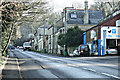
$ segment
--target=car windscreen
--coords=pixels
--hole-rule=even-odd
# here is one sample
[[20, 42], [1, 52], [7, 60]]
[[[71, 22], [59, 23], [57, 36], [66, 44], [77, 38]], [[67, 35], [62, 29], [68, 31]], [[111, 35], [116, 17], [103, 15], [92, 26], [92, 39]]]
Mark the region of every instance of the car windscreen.
[[117, 49], [117, 47], [110, 47], [107, 49]]
[[81, 50], [86, 51], [90, 50], [89, 49], [88, 46], [81, 46]]
[[89, 48], [87, 46], [81, 46], [81, 49]]
[[30, 43], [24, 43], [24, 46], [30, 46]]

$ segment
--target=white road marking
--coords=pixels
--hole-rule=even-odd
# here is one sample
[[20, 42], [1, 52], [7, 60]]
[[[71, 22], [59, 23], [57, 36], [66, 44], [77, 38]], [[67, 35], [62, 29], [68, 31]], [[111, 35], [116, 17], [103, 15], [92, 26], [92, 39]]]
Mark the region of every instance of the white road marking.
[[[116, 76], [106, 73], [101, 73], [101, 74], [111, 77], [115, 78], [120, 79], [120, 77]], [[84, 70], [88, 70], [94, 72], [98, 73], [96, 72], [98, 71], [91, 69], [87, 68], [83, 68]]]
[[96, 72], [96, 70], [91, 69], [87, 68], [83, 68], [84, 70], [88, 70], [94, 72]]
[[104, 75], [115, 78], [120, 79], [120, 77], [115, 76], [107, 73], [101, 73]]
[[22, 77], [20, 68], [19, 63], [17, 57], [16, 60], [19, 72], [20, 78], [23, 79], [23, 77]]

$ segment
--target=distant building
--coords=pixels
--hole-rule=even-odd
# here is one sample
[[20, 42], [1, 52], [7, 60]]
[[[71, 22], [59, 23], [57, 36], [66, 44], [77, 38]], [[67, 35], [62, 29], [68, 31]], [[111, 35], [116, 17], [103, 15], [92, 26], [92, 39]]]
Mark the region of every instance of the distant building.
[[[47, 52], [50, 52], [50, 48], [51, 44], [50, 45], [51, 41], [51, 38], [50, 38], [52, 35], [52, 29], [48, 30], [48, 27], [44, 27], [44, 25], [40, 27], [39, 27], [36, 32], [35, 36], [35, 40], [34, 45], [37, 46], [38, 49], [37, 50], [41, 51], [45, 49], [46, 49]], [[47, 26], [49, 26], [48, 24]]]
[[104, 12], [101, 10], [89, 10], [88, 7], [88, 3], [89, 2], [85, 1], [85, 7], [82, 11], [82, 9], [76, 9], [72, 7], [65, 7], [63, 11], [63, 15], [66, 17], [63, 19], [64, 25], [66, 28], [67, 29], [71, 27], [73, 27], [77, 24], [79, 27], [80, 28], [83, 30], [86, 30], [95, 25], [99, 23], [99, 19], [100, 20], [104, 18]]
[[[56, 48], [58, 47], [56, 45], [57, 45], [56, 35], [55, 35], [55, 39], [53, 40], [53, 27], [51, 27], [49, 30], [48, 29], [50, 25], [47, 25], [46, 27], [42, 26], [38, 28], [36, 34], [35, 34], [35, 39], [34, 40], [35, 41], [34, 44], [35, 46], [37, 46], [38, 48], [37, 50], [42, 51], [46, 50], [48, 53], [52, 53], [53, 52], [53, 44], [54, 44], [54, 47], [55, 49], [54, 52], [56, 52]], [[56, 33], [56, 31], [58, 31], [60, 29], [60, 27], [56, 27], [54, 28], [54, 33]], [[48, 27], [47, 27], [48, 26]], [[54, 41], [54, 42], [53, 42]]]

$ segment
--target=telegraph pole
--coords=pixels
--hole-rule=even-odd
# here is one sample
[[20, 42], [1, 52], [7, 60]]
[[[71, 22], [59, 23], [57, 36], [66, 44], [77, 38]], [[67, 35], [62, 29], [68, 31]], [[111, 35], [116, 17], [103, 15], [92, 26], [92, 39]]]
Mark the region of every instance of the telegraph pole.
[[56, 20], [56, 16], [54, 19], [54, 24], [53, 29], [52, 33], [53, 31], [52, 35], [53, 33], [53, 41], [52, 44], [53, 42], [52, 47], [52, 53], [55, 53], [55, 30]]
[[[1, 62], [2, 52], [2, 27], [0, 27], [0, 60]], [[2, 18], [0, 16], [0, 26], [2, 26]], [[1, 12], [0, 10], [0, 14], [3, 14]]]
[[43, 48], [45, 52], [45, 47], [46, 49], [45, 44], [45, 35], [46, 37], [45, 29], [47, 26], [47, 20], [44, 20], [44, 26], [43, 37]]
[[45, 49], [45, 33], [46, 21], [44, 19], [44, 23], [43, 34], [43, 49]]
[[[65, 35], [67, 32], [67, 8], [65, 8], [64, 14], [65, 18], [64, 27], [65, 28], [64, 33]], [[67, 44], [66, 46], [64, 41], [64, 56], [67, 56]]]

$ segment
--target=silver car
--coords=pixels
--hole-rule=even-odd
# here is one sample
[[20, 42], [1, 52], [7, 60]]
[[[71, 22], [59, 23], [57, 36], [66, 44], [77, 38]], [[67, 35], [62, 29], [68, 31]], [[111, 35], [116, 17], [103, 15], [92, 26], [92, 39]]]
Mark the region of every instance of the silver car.
[[107, 54], [117, 54], [117, 48], [113, 47], [109, 47], [106, 51], [107, 51]]

